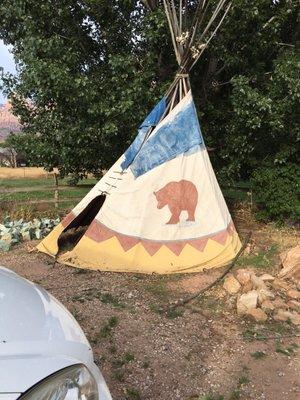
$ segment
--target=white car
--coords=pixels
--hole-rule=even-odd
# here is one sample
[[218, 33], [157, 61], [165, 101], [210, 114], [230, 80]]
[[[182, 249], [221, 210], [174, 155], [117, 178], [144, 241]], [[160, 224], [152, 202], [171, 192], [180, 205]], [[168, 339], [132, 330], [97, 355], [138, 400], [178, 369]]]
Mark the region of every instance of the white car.
[[91, 347], [79, 325], [70, 313], [51, 295], [41, 287], [20, 277], [15, 273], [0, 266], [0, 400], [111, 400], [111, 396], [104, 380], [98, 368], [94, 362]]

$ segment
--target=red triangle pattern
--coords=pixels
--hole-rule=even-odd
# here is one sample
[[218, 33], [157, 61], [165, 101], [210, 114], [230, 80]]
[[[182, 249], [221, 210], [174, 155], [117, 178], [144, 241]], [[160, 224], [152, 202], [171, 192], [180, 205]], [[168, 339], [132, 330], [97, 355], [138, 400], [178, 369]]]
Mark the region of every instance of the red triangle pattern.
[[122, 247], [125, 252], [129, 250], [140, 242], [151, 257], [164, 245], [168, 248], [177, 256], [179, 256], [186, 244], [189, 244], [197, 250], [202, 251], [204, 250], [209, 239], [213, 240], [223, 245], [226, 243], [227, 238], [235, 232], [235, 228], [232, 220], [226, 229], [211, 236], [208, 236], [196, 239], [191, 239], [175, 241], [153, 241], [131, 236], [124, 235], [109, 229], [98, 221], [95, 218], [85, 233], [86, 236], [99, 243], [109, 239], [113, 237], [117, 238]]
[[73, 221], [76, 216], [73, 212], [69, 212], [71, 213], [68, 213], [65, 217], [61, 222], [61, 223], [65, 229], [72, 221]]

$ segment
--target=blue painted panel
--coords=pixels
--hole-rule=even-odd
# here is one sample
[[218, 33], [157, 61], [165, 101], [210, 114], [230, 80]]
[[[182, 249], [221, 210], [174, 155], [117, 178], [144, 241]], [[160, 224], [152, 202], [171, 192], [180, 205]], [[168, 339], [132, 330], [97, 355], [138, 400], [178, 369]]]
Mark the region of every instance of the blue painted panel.
[[125, 159], [121, 165], [121, 168], [124, 169], [128, 168], [133, 161], [140, 149], [150, 128], [157, 125], [163, 114], [166, 108], [166, 99], [162, 98], [156, 105], [143, 122], [140, 126], [136, 138], [125, 152]]
[[181, 109], [176, 116], [169, 122], [160, 127], [155, 134], [146, 141], [132, 163], [130, 167], [135, 177], [137, 177], [149, 171], [159, 165], [174, 158], [180, 154], [186, 153], [187, 151], [193, 152], [197, 150], [201, 144], [204, 144], [196, 111], [193, 100]]

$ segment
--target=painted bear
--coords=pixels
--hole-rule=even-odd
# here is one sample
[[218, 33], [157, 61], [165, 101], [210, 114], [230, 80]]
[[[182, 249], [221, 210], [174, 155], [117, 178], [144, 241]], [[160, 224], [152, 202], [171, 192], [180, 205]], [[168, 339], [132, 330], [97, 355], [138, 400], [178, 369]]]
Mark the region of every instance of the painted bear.
[[163, 188], [153, 193], [156, 197], [157, 201], [157, 208], [160, 209], [167, 205], [169, 208], [171, 213], [171, 217], [167, 224], [175, 224], [179, 223], [181, 211], [187, 210], [188, 216], [187, 221], [195, 221], [195, 210], [197, 205], [198, 199], [198, 193], [196, 187], [192, 182], [186, 180], [182, 180], [178, 182], [173, 181], [166, 184]]

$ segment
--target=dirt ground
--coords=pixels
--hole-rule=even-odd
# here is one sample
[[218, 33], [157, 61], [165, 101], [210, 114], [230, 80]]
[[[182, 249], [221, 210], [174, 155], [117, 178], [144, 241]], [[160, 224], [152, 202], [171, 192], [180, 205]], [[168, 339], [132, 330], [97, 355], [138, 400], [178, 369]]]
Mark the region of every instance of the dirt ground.
[[53, 174], [50, 174], [42, 168], [36, 167], [22, 167], [16, 168], [4, 167], [0, 167], [0, 179], [15, 178], [35, 178], [53, 176]]
[[[96, 362], [100, 367], [115, 400], [176, 400], [222, 400], [249, 399], [262, 400], [295, 400], [300, 398], [299, 330], [288, 323], [269, 322], [258, 324], [237, 316], [235, 310], [236, 299], [225, 292], [221, 284], [212, 289], [202, 297], [175, 311], [165, 314], [160, 314], [159, 309], [170, 302], [196, 292], [214, 280], [223, 271], [217, 270], [190, 275], [170, 276], [148, 276], [133, 274], [107, 273], [84, 270], [53, 264], [53, 260], [42, 254], [27, 251], [35, 242], [15, 247], [10, 253], [0, 254], [0, 264], [41, 285], [56, 297], [70, 310], [81, 325], [92, 345]], [[295, 232], [266, 227], [255, 228], [252, 237], [253, 255], [244, 256], [235, 268], [250, 266], [258, 273], [267, 271], [274, 274], [280, 269], [278, 253], [296, 244], [298, 239]]]

